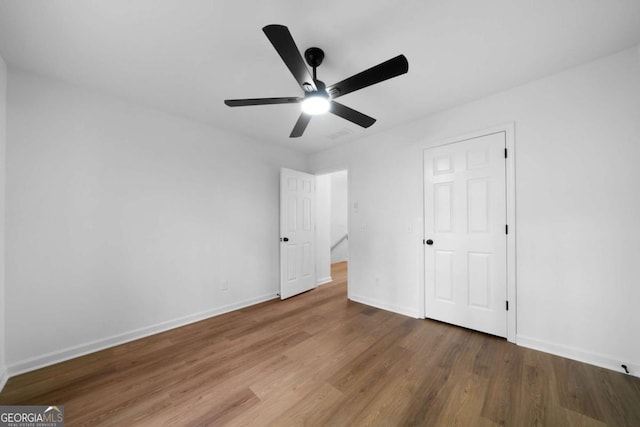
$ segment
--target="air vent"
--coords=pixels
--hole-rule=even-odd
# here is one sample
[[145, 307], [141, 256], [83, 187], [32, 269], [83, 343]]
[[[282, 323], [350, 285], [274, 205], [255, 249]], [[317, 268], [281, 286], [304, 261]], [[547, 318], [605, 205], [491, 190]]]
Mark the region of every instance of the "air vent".
[[328, 139], [334, 140], [345, 137], [350, 135], [354, 132], [353, 131], [347, 128], [343, 128], [343, 129], [328, 135], [327, 136]]

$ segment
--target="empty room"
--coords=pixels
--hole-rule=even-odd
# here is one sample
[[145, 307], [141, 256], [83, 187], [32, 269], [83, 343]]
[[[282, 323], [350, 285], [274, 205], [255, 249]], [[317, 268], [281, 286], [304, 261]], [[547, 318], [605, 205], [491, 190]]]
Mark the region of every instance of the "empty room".
[[640, 426], [640, 21], [638, 0], [353, 1], [57, 0], [0, 0], [0, 426], [124, 425], [337, 426]]

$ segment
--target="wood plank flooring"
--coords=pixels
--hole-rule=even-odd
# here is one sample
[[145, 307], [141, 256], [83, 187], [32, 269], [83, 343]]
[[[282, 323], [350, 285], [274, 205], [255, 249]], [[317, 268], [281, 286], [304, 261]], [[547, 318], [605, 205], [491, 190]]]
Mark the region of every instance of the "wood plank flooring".
[[11, 378], [0, 396], [0, 404], [64, 404], [67, 425], [177, 425], [226, 425], [445, 426], [640, 426], [640, 379], [516, 346], [502, 339], [433, 321], [412, 319], [346, 300], [346, 263], [333, 266], [334, 282], [286, 301], [272, 301]]

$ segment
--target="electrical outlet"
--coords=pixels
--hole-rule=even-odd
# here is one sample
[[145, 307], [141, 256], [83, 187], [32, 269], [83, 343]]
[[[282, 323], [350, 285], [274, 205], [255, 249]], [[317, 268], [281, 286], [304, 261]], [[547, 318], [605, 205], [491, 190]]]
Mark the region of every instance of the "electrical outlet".
[[226, 291], [227, 289], [228, 291], [229, 282], [226, 280], [225, 280], [221, 282], [220, 286], [220, 290]]

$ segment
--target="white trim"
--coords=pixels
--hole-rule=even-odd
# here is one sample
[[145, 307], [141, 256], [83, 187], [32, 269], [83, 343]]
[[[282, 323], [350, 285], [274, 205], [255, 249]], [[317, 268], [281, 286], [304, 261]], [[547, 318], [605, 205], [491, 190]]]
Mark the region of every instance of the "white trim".
[[417, 242], [420, 246], [422, 250], [421, 253], [421, 259], [419, 263], [421, 272], [420, 270], [419, 276], [421, 280], [418, 291], [419, 299], [418, 305], [420, 313], [419, 319], [426, 319], [426, 261], [426, 248], [424, 242], [426, 238], [426, 213], [425, 206], [426, 208], [425, 187], [425, 170], [424, 153], [427, 148], [422, 148], [422, 168], [421, 173], [422, 189], [421, 193], [422, 199], [422, 240], [421, 244]]
[[0, 392], [2, 391], [7, 382], [9, 378], [7, 370], [4, 366], [0, 372]]
[[[506, 203], [507, 211], [506, 215], [509, 232], [507, 236], [507, 299], [509, 303], [509, 310], [507, 314], [507, 341], [516, 343], [517, 327], [517, 317], [516, 313], [517, 305], [516, 240], [516, 217], [515, 210], [516, 206], [515, 171], [515, 122], [510, 122], [461, 135], [433, 141], [428, 141], [422, 151], [441, 146], [503, 132], [505, 133], [505, 144], [508, 154], [505, 165]], [[424, 275], [424, 250], [423, 248], [422, 267], [423, 273], [422, 288], [420, 292], [422, 314], [426, 317], [426, 308], [425, 293], [426, 279]], [[422, 174], [423, 186], [423, 210], [425, 206], [424, 195], [424, 161]], [[425, 233], [424, 222], [425, 212], [423, 211], [423, 237]]]
[[504, 123], [472, 131], [466, 133], [444, 138], [434, 138], [426, 139], [423, 149], [424, 150], [450, 144], [467, 140], [481, 137], [501, 132], [506, 132], [513, 131], [516, 122], [507, 122]]
[[276, 294], [269, 294], [242, 301], [222, 307], [185, 316], [128, 332], [97, 340], [23, 360], [12, 364], [8, 366], [6, 374], [10, 377], [38, 369], [88, 354], [136, 340], [210, 318], [216, 316], [263, 302], [278, 298]]
[[[350, 170], [347, 166], [346, 170], [347, 176], [347, 235], [351, 237], [353, 228], [352, 207], [353, 200], [352, 197], [352, 179]], [[347, 297], [349, 300], [352, 296], [352, 269], [350, 264], [352, 257], [352, 244], [349, 242], [347, 250]]]
[[317, 284], [317, 286], [323, 285], [328, 283], [332, 281], [332, 277], [330, 276], [329, 276], [322, 278], [318, 279]]
[[517, 333], [517, 301], [516, 240], [516, 190], [515, 186], [516, 182], [515, 175], [515, 123], [510, 123], [502, 126], [505, 132], [507, 153], [506, 166], [506, 192], [507, 214], [507, 222], [509, 229], [507, 236], [507, 299], [509, 302], [509, 310], [507, 313], [507, 340], [515, 344]]
[[375, 299], [370, 298], [352, 294], [349, 296], [349, 300], [371, 306], [403, 315], [414, 318], [420, 318], [421, 314], [419, 312], [416, 308], [399, 306]]
[[611, 355], [600, 354], [569, 346], [553, 343], [519, 334], [516, 341], [517, 345], [552, 354], [558, 356], [567, 358], [608, 369], [619, 372], [625, 372], [620, 365], [626, 364], [631, 376], [640, 377], [640, 363], [631, 363], [627, 361], [622, 361]]

